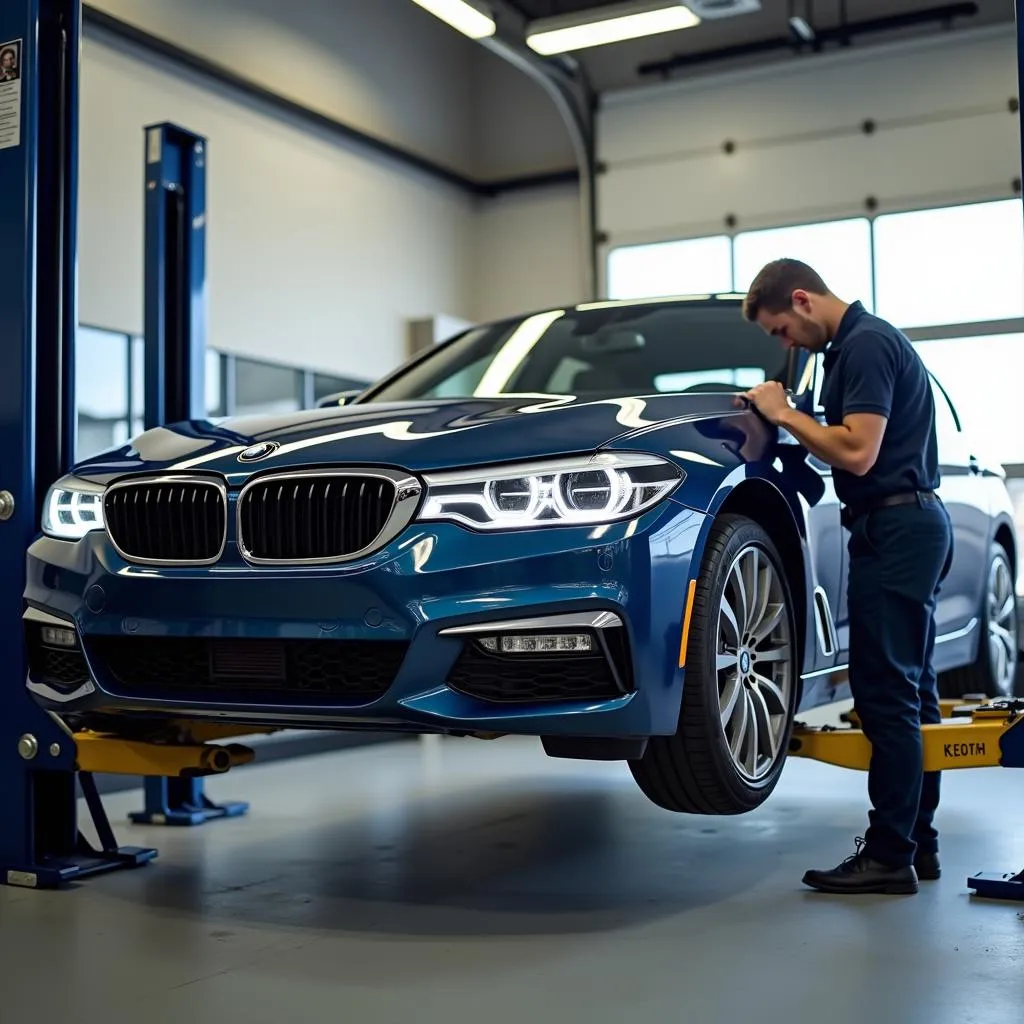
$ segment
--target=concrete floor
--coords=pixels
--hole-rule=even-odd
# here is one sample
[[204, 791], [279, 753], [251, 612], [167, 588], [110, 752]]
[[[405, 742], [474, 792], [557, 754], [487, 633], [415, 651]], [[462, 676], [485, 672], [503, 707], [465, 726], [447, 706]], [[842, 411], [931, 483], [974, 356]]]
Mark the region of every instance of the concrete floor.
[[836, 898], [813, 893], [798, 884], [805, 867], [832, 864], [847, 854], [864, 821], [864, 775], [801, 761], [791, 762], [774, 797], [754, 815], [724, 820], [673, 816], [645, 802], [622, 765], [550, 761], [531, 740], [461, 741], [371, 747], [247, 769], [208, 785], [211, 796], [253, 800], [250, 816], [189, 831], [122, 826], [137, 793], [106, 798], [123, 843], [160, 846], [161, 859], [144, 869], [96, 878], [62, 894], [0, 888], [0, 1018], [47, 1020], [274, 1024], [551, 1021], [622, 1022], [897, 1024], [1007, 1024], [1021, 1019], [1024, 1002], [1024, 905], [973, 900], [963, 883], [971, 871], [1024, 868], [1024, 778], [1000, 768], [947, 774], [941, 819], [945, 876], [915, 897]]

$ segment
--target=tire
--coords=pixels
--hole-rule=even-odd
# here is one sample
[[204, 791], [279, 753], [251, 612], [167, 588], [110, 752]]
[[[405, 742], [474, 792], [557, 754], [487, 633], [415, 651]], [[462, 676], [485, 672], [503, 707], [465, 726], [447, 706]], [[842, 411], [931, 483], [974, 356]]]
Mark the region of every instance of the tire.
[[1019, 657], [1019, 643], [1015, 581], [1007, 552], [999, 543], [992, 543], [979, 618], [981, 626], [977, 655], [974, 663], [941, 674], [938, 681], [940, 697], [957, 700], [968, 694], [983, 695], [988, 698], [1010, 697], [1018, 694], [1017, 672]]
[[[733, 815], [751, 812], [765, 801], [776, 786], [786, 760], [798, 696], [798, 636], [791, 594], [783, 563], [770, 537], [757, 523], [743, 516], [724, 514], [714, 521], [696, 586], [686, 653], [686, 672], [678, 726], [675, 735], [652, 737], [642, 759], [630, 762], [630, 770], [641, 791], [655, 804], [669, 811], [709, 815]], [[763, 613], [752, 616], [761, 637], [753, 646], [754, 662], [743, 659], [750, 647], [719, 655], [719, 648], [736, 648], [736, 634], [723, 607], [743, 608], [735, 573], [746, 574], [748, 589], [753, 569], [759, 564], [762, 585], [770, 575], [769, 597]], [[762, 685], [753, 675], [757, 654], [774, 653], [774, 660], [760, 664], [770, 686]], [[743, 714], [760, 726], [757, 733], [760, 760], [748, 728], [743, 734]], [[733, 757], [728, 741], [738, 741], [739, 756]], [[728, 711], [729, 697], [736, 695], [732, 712]], [[740, 640], [747, 625], [740, 621]]]

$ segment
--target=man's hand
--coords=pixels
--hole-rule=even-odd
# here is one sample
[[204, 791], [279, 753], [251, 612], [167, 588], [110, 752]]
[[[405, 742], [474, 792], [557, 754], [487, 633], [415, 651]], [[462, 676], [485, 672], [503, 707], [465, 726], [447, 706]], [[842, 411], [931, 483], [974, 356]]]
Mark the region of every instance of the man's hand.
[[887, 417], [874, 413], [852, 413], [845, 416], [841, 424], [827, 426], [790, 405], [785, 390], [780, 383], [772, 381], [761, 384], [737, 397], [736, 404], [741, 405], [745, 399], [752, 403], [770, 423], [781, 426], [814, 455], [831, 466], [861, 477], [871, 471], [877, 459], [887, 424]]
[[782, 419], [791, 409], [784, 387], [779, 381], [767, 381], [744, 393], [743, 397], [750, 401], [770, 423], [778, 425]]

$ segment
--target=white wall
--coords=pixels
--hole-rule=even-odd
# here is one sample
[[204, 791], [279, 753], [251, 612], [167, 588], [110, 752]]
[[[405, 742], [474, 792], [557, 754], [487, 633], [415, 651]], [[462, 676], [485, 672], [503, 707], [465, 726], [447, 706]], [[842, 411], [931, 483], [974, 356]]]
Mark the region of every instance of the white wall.
[[175, 68], [163, 69], [150, 57], [138, 58], [90, 35], [84, 43], [82, 69], [79, 235], [80, 321], [106, 328], [134, 332], [142, 331], [143, 187], [143, 124], [170, 119], [209, 138], [208, 190], [209, 216], [208, 244], [209, 344], [224, 350], [362, 377], [387, 372], [404, 356], [404, 320], [444, 311], [458, 316], [470, 314], [467, 285], [473, 238], [473, 202], [455, 189], [289, 124], [194, 82]]
[[[474, 235], [474, 256], [469, 284], [471, 313], [478, 321], [587, 298], [584, 285], [579, 190], [574, 184], [510, 193], [477, 202]], [[541, 86], [495, 54], [481, 47], [477, 56], [474, 118], [478, 174], [485, 179], [506, 178], [577, 167], [569, 134], [554, 103]]]
[[186, 0], [87, 0], [87, 4], [229, 69], [310, 108], [466, 173], [474, 164], [474, 135], [471, 78], [478, 46], [407, 0]]
[[[724, 232], [726, 215], [736, 215], [740, 229], [864, 214], [866, 197], [876, 197], [881, 211], [1009, 196], [1012, 180], [1020, 174], [1019, 121], [1006, 104], [1018, 92], [1014, 32], [1003, 26], [973, 34], [949, 33], [920, 42], [797, 60], [785, 65], [608, 96], [603, 103], [599, 127], [600, 157], [610, 168], [599, 180], [599, 224], [610, 235], [609, 246]], [[877, 132], [867, 136], [857, 129], [867, 118], [877, 121]], [[735, 140], [737, 150], [731, 157], [722, 151], [724, 140]]]
[[[406, 319], [444, 314], [473, 320], [584, 298], [578, 190], [567, 186], [476, 200], [354, 147], [323, 139], [251, 106], [172, 65], [164, 67], [89, 29], [83, 55], [80, 224], [80, 318], [86, 323], [135, 333], [142, 330], [142, 125], [170, 119], [210, 139], [208, 271], [210, 344], [223, 350], [361, 376], [386, 372], [404, 355]], [[576, 166], [569, 136], [551, 99], [540, 86], [493, 53], [452, 31], [408, 0], [297, 0], [285, 6], [276, 0], [88, 0], [96, 8], [310, 107], [478, 180], [504, 179]]]
[[575, 186], [557, 186], [524, 193], [512, 193], [478, 203], [474, 253], [469, 281], [471, 315], [477, 322], [530, 310], [581, 301], [588, 297], [584, 286], [580, 204]]

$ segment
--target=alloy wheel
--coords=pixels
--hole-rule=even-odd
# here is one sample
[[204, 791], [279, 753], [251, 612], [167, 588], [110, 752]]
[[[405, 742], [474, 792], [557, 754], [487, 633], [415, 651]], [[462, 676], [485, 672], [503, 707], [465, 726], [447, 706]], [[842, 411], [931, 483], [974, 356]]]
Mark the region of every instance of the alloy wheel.
[[751, 544], [740, 551], [730, 567], [719, 608], [717, 628], [716, 665], [721, 723], [732, 761], [744, 779], [756, 783], [768, 775], [775, 764], [786, 734], [793, 686], [793, 639], [782, 579], [763, 550]]
[[1018, 636], [1014, 582], [1009, 565], [1002, 557], [993, 558], [989, 573], [987, 601], [987, 621], [989, 652], [989, 663], [995, 695], [1006, 696], [1013, 693], [1017, 662]]

